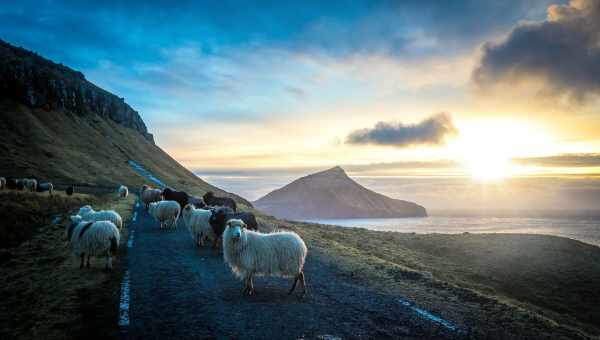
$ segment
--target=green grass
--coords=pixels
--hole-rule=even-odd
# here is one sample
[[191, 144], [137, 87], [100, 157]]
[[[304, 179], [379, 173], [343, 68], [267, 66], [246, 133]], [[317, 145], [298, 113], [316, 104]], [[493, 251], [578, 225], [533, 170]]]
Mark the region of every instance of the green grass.
[[[32, 235], [18, 246], [2, 250], [5, 254], [5, 261], [0, 269], [0, 298], [3, 302], [0, 306], [0, 338], [7, 339], [15, 338], [20, 339], [38, 338], [51, 339], [79, 338], [91, 334], [102, 337], [113, 335], [116, 327], [119, 296], [119, 284], [126, 265], [123, 261], [126, 251], [127, 228], [123, 228], [119, 258], [115, 263], [115, 270], [111, 273], [104, 272], [104, 259], [92, 259], [92, 269], [80, 270], [78, 260], [73, 257], [65, 246], [65, 225], [52, 225], [47, 218], [32, 221]], [[130, 218], [135, 196], [122, 200], [115, 200], [114, 195], [100, 196], [79, 195], [50, 197], [46, 194], [3, 192], [0, 196], [1, 202], [0, 209], [4, 208], [7, 198], [19, 197], [18, 204], [11, 204], [12, 212], [23, 217], [33, 207], [50, 210], [52, 215], [59, 214], [66, 224], [69, 213], [81, 205], [91, 203], [98, 209], [116, 209], [127, 222]]]
[[0, 176], [25, 177], [31, 175], [60, 184], [84, 184], [116, 188], [121, 184], [126, 184], [133, 193], [144, 184], [151, 184], [148, 180], [135, 172], [126, 161], [133, 160], [151, 172], [166, 184], [196, 195], [201, 195], [210, 190], [221, 195], [227, 195], [246, 205], [247, 201], [236, 195], [226, 192], [203, 181], [172, 158], [160, 148], [135, 131], [91, 113], [81, 116], [68, 112], [31, 109], [8, 100], [2, 100], [0, 104], [0, 150]]

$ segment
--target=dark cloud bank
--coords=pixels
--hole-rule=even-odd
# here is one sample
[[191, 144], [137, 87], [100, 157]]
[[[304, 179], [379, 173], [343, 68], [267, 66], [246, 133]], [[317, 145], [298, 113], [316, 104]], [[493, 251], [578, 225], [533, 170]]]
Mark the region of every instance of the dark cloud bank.
[[389, 145], [399, 147], [404, 147], [413, 145], [424, 144], [438, 145], [443, 144], [447, 136], [457, 135], [458, 131], [453, 123], [450, 115], [446, 113], [439, 113], [419, 123], [410, 125], [406, 125], [402, 123], [384, 122], [378, 122], [374, 128], [367, 128], [354, 131], [347, 137], [346, 143], [353, 144], [366, 144]]
[[572, 99], [581, 100], [592, 94], [600, 94], [600, 0], [574, 0], [565, 5], [553, 5], [548, 8], [548, 15], [546, 21], [535, 23], [523, 23], [514, 28], [505, 40], [499, 43], [486, 43], [483, 48], [483, 54], [479, 67], [473, 71], [473, 81], [483, 89], [488, 88], [500, 82], [513, 83], [532, 76], [544, 80], [547, 87], [545, 91], [552, 95], [559, 94], [566, 94]]

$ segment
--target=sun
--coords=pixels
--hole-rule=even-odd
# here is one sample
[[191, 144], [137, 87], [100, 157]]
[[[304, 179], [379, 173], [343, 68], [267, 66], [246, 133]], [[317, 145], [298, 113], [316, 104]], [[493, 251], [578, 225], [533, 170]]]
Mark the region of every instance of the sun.
[[530, 145], [532, 136], [531, 129], [524, 125], [513, 121], [487, 121], [471, 123], [461, 127], [459, 138], [453, 142], [452, 147], [466, 174], [475, 180], [485, 182], [501, 180], [515, 175], [516, 169], [515, 165], [511, 163], [511, 159], [516, 156]]

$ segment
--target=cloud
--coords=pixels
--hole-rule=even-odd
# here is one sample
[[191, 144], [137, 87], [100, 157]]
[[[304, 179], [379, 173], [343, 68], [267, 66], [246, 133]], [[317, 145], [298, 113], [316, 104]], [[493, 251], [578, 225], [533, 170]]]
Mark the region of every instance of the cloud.
[[489, 89], [499, 84], [515, 84], [535, 81], [542, 84], [539, 93], [554, 96], [558, 94], [565, 95], [570, 99], [580, 101], [592, 94], [600, 94], [600, 0], [572, 0], [568, 5], [552, 5], [548, 7], [546, 21], [531, 23], [521, 23], [512, 30], [506, 39], [498, 43], [489, 42], [484, 45], [480, 65], [473, 71], [472, 78], [481, 89]]
[[526, 165], [534, 165], [548, 167], [566, 167], [573, 168], [596, 167], [600, 167], [600, 154], [592, 153], [583, 153], [581, 154], [565, 154], [543, 157], [533, 157], [512, 159], [516, 163]]
[[402, 123], [386, 122], [378, 122], [374, 128], [368, 128], [356, 130], [350, 133], [346, 139], [346, 143], [353, 144], [365, 144], [388, 145], [399, 147], [404, 147], [421, 144], [430, 145], [436, 145], [443, 144], [446, 138], [457, 134], [458, 132], [452, 121], [451, 115], [445, 113], [439, 113], [416, 124], [412, 124], [406, 125]]

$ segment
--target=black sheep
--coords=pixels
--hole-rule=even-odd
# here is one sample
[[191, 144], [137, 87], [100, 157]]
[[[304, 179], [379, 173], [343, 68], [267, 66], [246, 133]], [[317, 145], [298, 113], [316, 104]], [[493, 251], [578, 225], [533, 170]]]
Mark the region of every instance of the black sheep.
[[212, 229], [216, 236], [214, 246], [216, 246], [224, 231], [226, 226], [226, 222], [231, 219], [240, 219], [245, 223], [247, 228], [251, 230], [258, 231], [258, 226], [255, 215], [250, 212], [234, 212], [231, 208], [227, 207], [219, 207], [211, 209], [212, 214], [209, 220]]
[[[181, 208], [182, 209], [188, 204], [189, 200], [189, 196], [186, 192], [182, 191], [177, 191], [171, 188], [166, 187], [162, 192], [162, 195], [165, 201], [166, 200], [170, 200], [178, 202]], [[181, 213], [182, 210], [180, 210], [180, 215]]]
[[203, 199], [206, 205], [211, 206], [222, 206], [231, 208], [234, 212], [237, 210], [237, 206], [235, 201], [231, 198], [227, 197], [219, 197], [215, 196], [213, 192], [209, 190], [203, 197]]
[[74, 186], [70, 185], [72, 186], [67, 187], [67, 189], [65, 191], [68, 196], [69, 196], [73, 195], [74, 191]]

